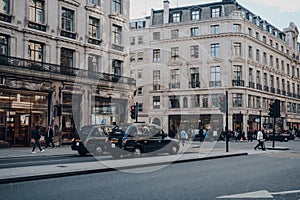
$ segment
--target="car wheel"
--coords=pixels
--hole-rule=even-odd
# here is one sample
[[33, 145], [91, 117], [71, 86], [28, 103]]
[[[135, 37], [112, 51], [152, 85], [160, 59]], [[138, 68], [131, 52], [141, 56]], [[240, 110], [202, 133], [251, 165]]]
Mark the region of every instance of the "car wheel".
[[93, 152], [94, 155], [99, 156], [103, 154], [104, 150], [105, 149], [101, 146], [95, 146]]
[[84, 156], [88, 153], [86, 151], [78, 150], [79, 155]]
[[169, 154], [172, 155], [176, 155], [178, 151], [178, 147], [177, 147], [174, 145], [172, 145], [170, 149], [170, 150]]
[[136, 149], [135, 147], [132, 153], [132, 156], [137, 158], [142, 156], [142, 152], [140, 148], [137, 147]]

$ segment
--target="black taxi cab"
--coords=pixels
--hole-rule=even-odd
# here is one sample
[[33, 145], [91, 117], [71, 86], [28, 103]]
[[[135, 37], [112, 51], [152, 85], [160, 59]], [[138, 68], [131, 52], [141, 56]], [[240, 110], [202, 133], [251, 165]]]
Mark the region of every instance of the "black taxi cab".
[[[180, 146], [178, 140], [168, 137], [166, 133], [158, 126], [153, 124], [137, 123], [133, 123], [129, 124], [125, 124], [118, 126], [118, 131], [108, 137], [111, 144], [110, 150], [111, 154], [114, 158], [118, 158], [124, 155], [129, 154], [135, 157], [140, 157], [144, 153], [162, 153], [177, 154]], [[120, 137], [115, 137], [116, 133], [119, 133]]]
[[81, 128], [80, 130], [72, 140], [71, 149], [75, 151], [78, 151], [79, 154], [83, 156], [89, 153], [91, 153], [96, 156], [102, 155], [105, 152], [109, 150], [107, 150], [108, 138], [109, 134], [111, 133], [114, 127], [115, 126], [105, 125], [89, 125]]

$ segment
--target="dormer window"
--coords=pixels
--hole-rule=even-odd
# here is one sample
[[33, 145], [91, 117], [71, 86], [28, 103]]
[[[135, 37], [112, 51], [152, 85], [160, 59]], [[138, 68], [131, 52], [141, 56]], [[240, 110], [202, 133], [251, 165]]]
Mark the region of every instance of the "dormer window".
[[249, 15], [249, 21], [252, 22], [253, 22], [253, 17], [250, 13]]
[[211, 8], [211, 18], [216, 18], [221, 17], [221, 7], [215, 7]]
[[200, 10], [192, 10], [191, 13], [191, 20], [200, 20]]
[[259, 26], [260, 26], [260, 20], [258, 16], [256, 19], [256, 25]]
[[269, 29], [268, 31], [270, 31], [268, 32], [272, 34], [273, 30], [272, 26], [269, 26], [268, 30]]
[[263, 30], [265, 30], [266, 32], [267, 28], [266, 23], [264, 21], [263, 24]]
[[170, 22], [176, 23], [181, 22], [181, 13], [177, 12], [175, 13], [174, 13], [170, 16], [172, 16], [171, 19], [172, 21]]

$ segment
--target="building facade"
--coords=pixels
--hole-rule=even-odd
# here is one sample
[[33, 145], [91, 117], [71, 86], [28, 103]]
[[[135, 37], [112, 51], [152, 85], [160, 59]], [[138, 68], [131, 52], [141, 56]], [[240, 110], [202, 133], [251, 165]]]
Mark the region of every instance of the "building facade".
[[139, 102], [139, 120], [159, 124], [166, 130], [193, 129], [205, 128], [219, 133], [225, 126], [225, 114], [220, 111], [220, 98], [228, 91], [229, 129], [234, 130], [241, 129], [245, 131], [259, 129], [261, 125], [267, 129], [272, 129], [272, 120], [269, 116], [269, 104], [276, 99], [280, 100], [281, 110], [281, 117], [276, 120], [276, 127], [284, 129], [295, 127], [299, 128], [300, 122], [300, 65], [299, 56], [300, 46], [298, 42], [298, 29], [292, 21], [285, 30], [280, 30], [244, 7], [234, 0], [224, 0], [219, 2], [182, 7], [170, 8], [169, 1], [163, 1], [163, 10], [151, 10], [151, 15], [141, 19], [131, 19], [130, 24], [130, 34], [129, 39], [131, 76], [136, 79], [137, 91], [134, 101]]
[[128, 120], [128, 107], [131, 103], [132, 95], [135, 88], [135, 81], [128, 77], [130, 73], [128, 61], [128, 49], [125, 44], [125, 34], [128, 30], [129, 16], [129, 0], [111, 0], [107, 1], [95, 0], [0, 0], [0, 133], [0, 140], [8, 142], [14, 146], [30, 145], [31, 131], [35, 124], [45, 128], [49, 123], [54, 127], [56, 136], [63, 142], [69, 142], [76, 130], [84, 125], [100, 123], [104, 117], [109, 124], [124, 122]]

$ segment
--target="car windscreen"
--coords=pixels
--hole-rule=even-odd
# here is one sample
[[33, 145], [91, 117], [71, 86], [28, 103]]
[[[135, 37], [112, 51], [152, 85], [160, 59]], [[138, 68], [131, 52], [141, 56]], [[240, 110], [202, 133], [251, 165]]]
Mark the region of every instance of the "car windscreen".
[[84, 126], [86, 127], [82, 127], [79, 132], [79, 135], [82, 136], [87, 136], [88, 135], [90, 130], [91, 130], [92, 127], [90, 126]]

